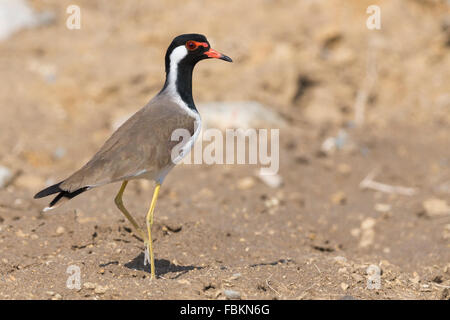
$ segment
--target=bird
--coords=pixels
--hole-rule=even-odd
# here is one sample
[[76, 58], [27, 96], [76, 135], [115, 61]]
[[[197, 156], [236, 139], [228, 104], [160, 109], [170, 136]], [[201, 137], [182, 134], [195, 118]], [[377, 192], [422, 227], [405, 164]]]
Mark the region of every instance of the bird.
[[[56, 194], [56, 196], [43, 211], [54, 209], [69, 200], [91, 189], [112, 183], [122, 181], [120, 188], [114, 200], [117, 207], [133, 226], [135, 231], [143, 240], [146, 247], [144, 258], [144, 264], [150, 263], [151, 273], [151, 279], [155, 279], [155, 266], [151, 231], [153, 223], [154, 211], [161, 186], [166, 176], [174, 166], [182, 160], [190, 151], [201, 130], [201, 119], [192, 95], [192, 81], [193, 69], [199, 61], [212, 58], [232, 62], [231, 58], [211, 48], [210, 44], [204, 35], [192, 33], [179, 35], [173, 39], [165, 54], [165, 67], [166, 77], [164, 85], [157, 95], [119, 127], [106, 141], [96, 154], [83, 166], [67, 178], [38, 192], [33, 198], [41, 198]], [[155, 181], [155, 186], [146, 217], [146, 233], [139, 225], [126, 208], [123, 202], [123, 195], [129, 181], [136, 179], [145, 179]], [[180, 129], [188, 132], [188, 138], [180, 142], [180, 139], [173, 141], [173, 132]], [[172, 153], [176, 145], [178, 152]]]

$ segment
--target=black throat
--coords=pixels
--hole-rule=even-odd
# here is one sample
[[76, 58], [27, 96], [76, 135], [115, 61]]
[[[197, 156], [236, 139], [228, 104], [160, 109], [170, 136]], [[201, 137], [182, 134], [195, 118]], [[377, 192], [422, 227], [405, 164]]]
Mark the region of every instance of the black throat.
[[[193, 71], [195, 64], [191, 63], [193, 62], [185, 59], [182, 59], [178, 64], [175, 77], [175, 89], [178, 94], [184, 103], [193, 111], [198, 112], [195, 106], [192, 94], [192, 79]], [[162, 91], [166, 90], [169, 85], [169, 77], [171, 70], [170, 59], [167, 55], [166, 58], [165, 64], [166, 70], [166, 80]]]

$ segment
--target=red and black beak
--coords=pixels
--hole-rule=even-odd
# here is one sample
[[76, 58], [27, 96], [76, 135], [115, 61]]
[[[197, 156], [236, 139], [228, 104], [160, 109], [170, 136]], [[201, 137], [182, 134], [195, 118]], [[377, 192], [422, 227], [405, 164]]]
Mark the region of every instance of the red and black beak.
[[232, 59], [229, 57], [223, 54], [222, 54], [215, 50], [211, 48], [209, 50], [204, 53], [204, 54], [210, 58], [215, 58], [230, 62], [232, 62]]

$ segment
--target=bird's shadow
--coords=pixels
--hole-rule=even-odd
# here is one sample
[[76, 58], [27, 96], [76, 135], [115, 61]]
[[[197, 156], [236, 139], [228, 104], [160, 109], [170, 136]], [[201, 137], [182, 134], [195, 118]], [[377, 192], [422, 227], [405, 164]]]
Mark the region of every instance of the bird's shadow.
[[[165, 259], [155, 259], [155, 272], [157, 277], [162, 276], [168, 273], [178, 273], [173, 279], [177, 278], [191, 270], [198, 270], [203, 269], [203, 267], [193, 266], [184, 266], [176, 265]], [[144, 253], [141, 253], [131, 261], [125, 264], [125, 267], [135, 270], [144, 271], [150, 273], [150, 265], [144, 265]]]

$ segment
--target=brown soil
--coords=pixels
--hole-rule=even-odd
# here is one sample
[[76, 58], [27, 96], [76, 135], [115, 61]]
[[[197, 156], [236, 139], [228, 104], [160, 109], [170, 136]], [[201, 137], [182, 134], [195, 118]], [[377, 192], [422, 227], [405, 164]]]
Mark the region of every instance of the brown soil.
[[[82, 29], [70, 31], [65, 26], [67, 0], [31, 1], [37, 10], [52, 10], [58, 15], [54, 25], [22, 31], [0, 44], [0, 163], [17, 174], [11, 183], [0, 191], [0, 299], [53, 299], [225, 299], [224, 289], [237, 290], [243, 299], [450, 299], [450, 215], [423, 209], [433, 198], [450, 206], [450, 40], [447, 1], [377, 1], [382, 11], [382, 28], [376, 32], [366, 29], [366, 8], [374, 1], [285, 1], [220, 1], [216, 2], [150, 1], [78, 1], [82, 11]], [[148, 269], [143, 267], [143, 244], [135, 235], [112, 201], [120, 185], [113, 184], [87, 192], [53, 212], [40, 213], [49, 199], [33, 200], [32, 196], [47, 184], [63, 179], [87, 161], [111, 133], [111, 125], [117, 118], [141, 108], [160, 89], [163, 79], [163, 55], [172, 37], [185, 32], [205, 33], [214, 47], [235, 59], [233, 64], [213, 60], [200, 63], [194, 75], [194, 95], [197, 102], [256, 100], [283, 114], [289, 125], [280, 132], [280, 172], [285, 184], [273, 190], [253, 175], [257, 166], [187, 165], [176, 167], [164, 182], [156, 209], [154, 241], [158, 279], [151, 282]], [[142, 223], [151, 197], [153, 184], [134, 180], [125, 192], [124, 203]], [[417, 194], [410, 196], [360, 189], [360, 181], [377, 168], [375, 180], [389, 185], [416, 188]], [[344, 148], [328, 155], [320, 151], [323, 141], [341, 130], [346, 130], [350, 139]], [[356, 97], [367, 90], [365, 123], [355, 127], [348, 124], [354, 119]], [[375, 265], [381, 269], [381, 289], [366, 289], [368, 266]], [[73, 264], [81, 269], [81, 290], [67, 288], [67, 268]], [[376, 63], [377, 77], [371, 88], [366, 70]]]

